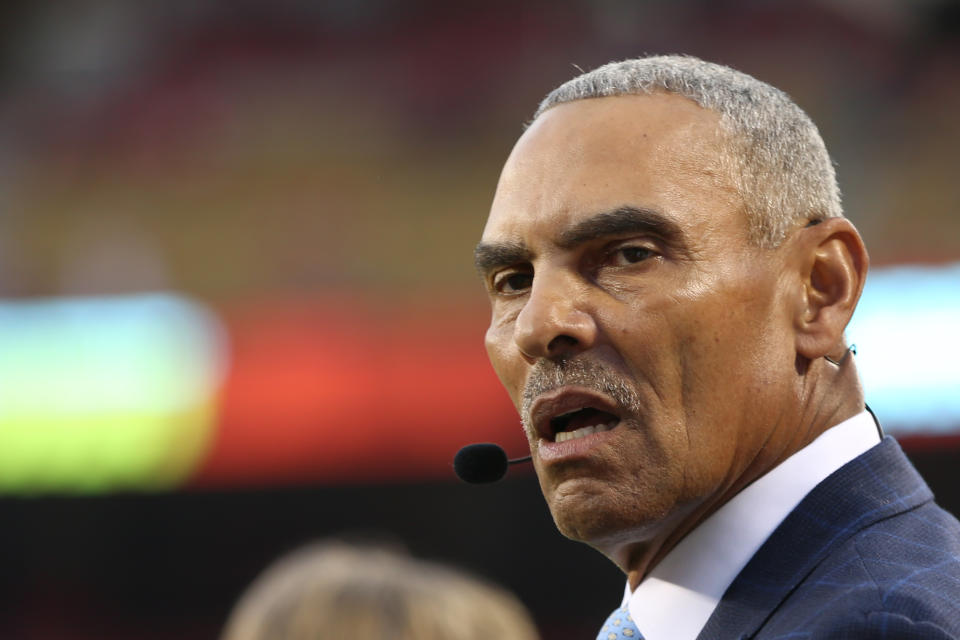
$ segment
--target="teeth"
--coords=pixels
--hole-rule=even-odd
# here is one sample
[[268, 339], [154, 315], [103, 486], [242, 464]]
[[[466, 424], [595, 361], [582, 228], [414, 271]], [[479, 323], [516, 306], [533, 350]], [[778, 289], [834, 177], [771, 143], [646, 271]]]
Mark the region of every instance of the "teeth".
[[579, 438], [599, 432], [607, 431], [613, 428], [616, 424], [616, 422], [612, 422], [608, 424], [602, 424], [594, 426], [589, 426], [567, 432], [558, 432], [555, 436], [555, 442], [561, 442]]

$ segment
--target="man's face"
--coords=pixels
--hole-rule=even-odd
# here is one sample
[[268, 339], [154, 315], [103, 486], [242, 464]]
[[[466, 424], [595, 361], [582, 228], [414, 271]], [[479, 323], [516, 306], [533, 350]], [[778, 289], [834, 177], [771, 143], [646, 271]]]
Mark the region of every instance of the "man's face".
[[522, 416], [542, 490], [560, 531], [570, 537], [588, 542], [624, 566], [631, 542], [661, 539], [725, 501], [762, 462], [782, 409], [776, 401], [792, 383], [795, 354], [790, 336], [791, 317], [780, 291], [794, 284], [783, 276], [780, 253], [750, 245], [741, 200], [730, 182], [719, 152], [718, 116], [681, 97], [659, 94], [582, 100], [557, 106], [544, 113], [521, 137], [503, 171], [476, 259], [492, 300], [492, 320], [485, 339], [489, 357]]

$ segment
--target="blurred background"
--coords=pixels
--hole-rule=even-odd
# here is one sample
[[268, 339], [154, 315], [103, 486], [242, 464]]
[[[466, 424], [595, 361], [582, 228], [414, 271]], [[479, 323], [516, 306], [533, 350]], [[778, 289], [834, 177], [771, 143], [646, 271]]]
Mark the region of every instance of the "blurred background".
[[388, 540], [420, 556], [455, 564], [509, 587], [531, 608], [546, 638], [588, 638], [622, 593], [622, 577], [603, 557], [557, 534], [529, 469], [516, 469], [496, 487], [470, 487], [454, 480], [449, 460], [468, 441], [498, 441], [516, 456], [526, 449], [515, 414], [486, 360], [481, 341], [488, 311], [470, 262], [503, 161], [542, 95], [583, 68], [647, 53], [689, 53], [734, 66], [789, 92], [817, 123], [837, 164], [847, 212], [862, 232], [875, 265], [851, 330], [869, 401], [890, 433], [897, 435], [946, 508], [960, 512], [955, 470], [960, 456], [960, 179], [960, 4], [947, 0], [696, 1], [450, 2], [419, 0], [6, 1], [0, 13], [0, 637], [24, 639], [215, 638], [235, 597], [270, 560], [305, 541], [333, 534]]

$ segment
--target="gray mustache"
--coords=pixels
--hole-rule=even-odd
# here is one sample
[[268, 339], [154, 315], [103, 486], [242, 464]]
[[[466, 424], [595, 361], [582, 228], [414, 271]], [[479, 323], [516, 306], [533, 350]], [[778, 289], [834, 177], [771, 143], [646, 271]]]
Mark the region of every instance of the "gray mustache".
[[543, 394], [564, 386], [573, 385], [591, 389], [609, 396], [626, 412], [634, 413], [639, 404], [637, 395], [620, 374], [599, 363], [587, 360], [554, 360], [540, 359], [533, 367], [522, 394], [521, 413], [525, 427], [530, 428], [529, 420], [531, 407], [536, 399]]

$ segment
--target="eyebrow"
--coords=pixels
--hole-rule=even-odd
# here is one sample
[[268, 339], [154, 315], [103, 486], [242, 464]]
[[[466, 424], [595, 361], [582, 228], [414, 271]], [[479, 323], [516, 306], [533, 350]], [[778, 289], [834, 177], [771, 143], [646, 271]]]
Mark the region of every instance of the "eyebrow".
[[[613, 210], [596, 214], [561, 232], [555, 244], [562, 249], [569, 250], [586, 243], [599, 239], [640, 233], [656, 235], [666, 242], [675, 245], [682, 245], [683, 233], [679, 226], [664, 214], [654, 209], [634, 206], [622, 206]], [[482, 275], [498, 268], [531, 261], [532, 253], [523, 242], [480, 242], [474, 250], [475, 267]]]
[[578, 223], [571, 228], [561, 233], [556, 243], [561, 249], [569, 250], [590, 241], [607, 237], [642, 233], [655, 235], [668, 242], [677, 243], [682, 239], [683, 233], [679, 226], [664, 214], [654, 209], [630, 206], [623, 206], [611, 211], [600, 213]]
[[532, 253], [523, 242], [495, 242], [491, 243], [481, 242], [476, 247], [474, 251], [474, 260], [477, 271], [482, 275], [502, 267], [530, 261], [532, 257]]

